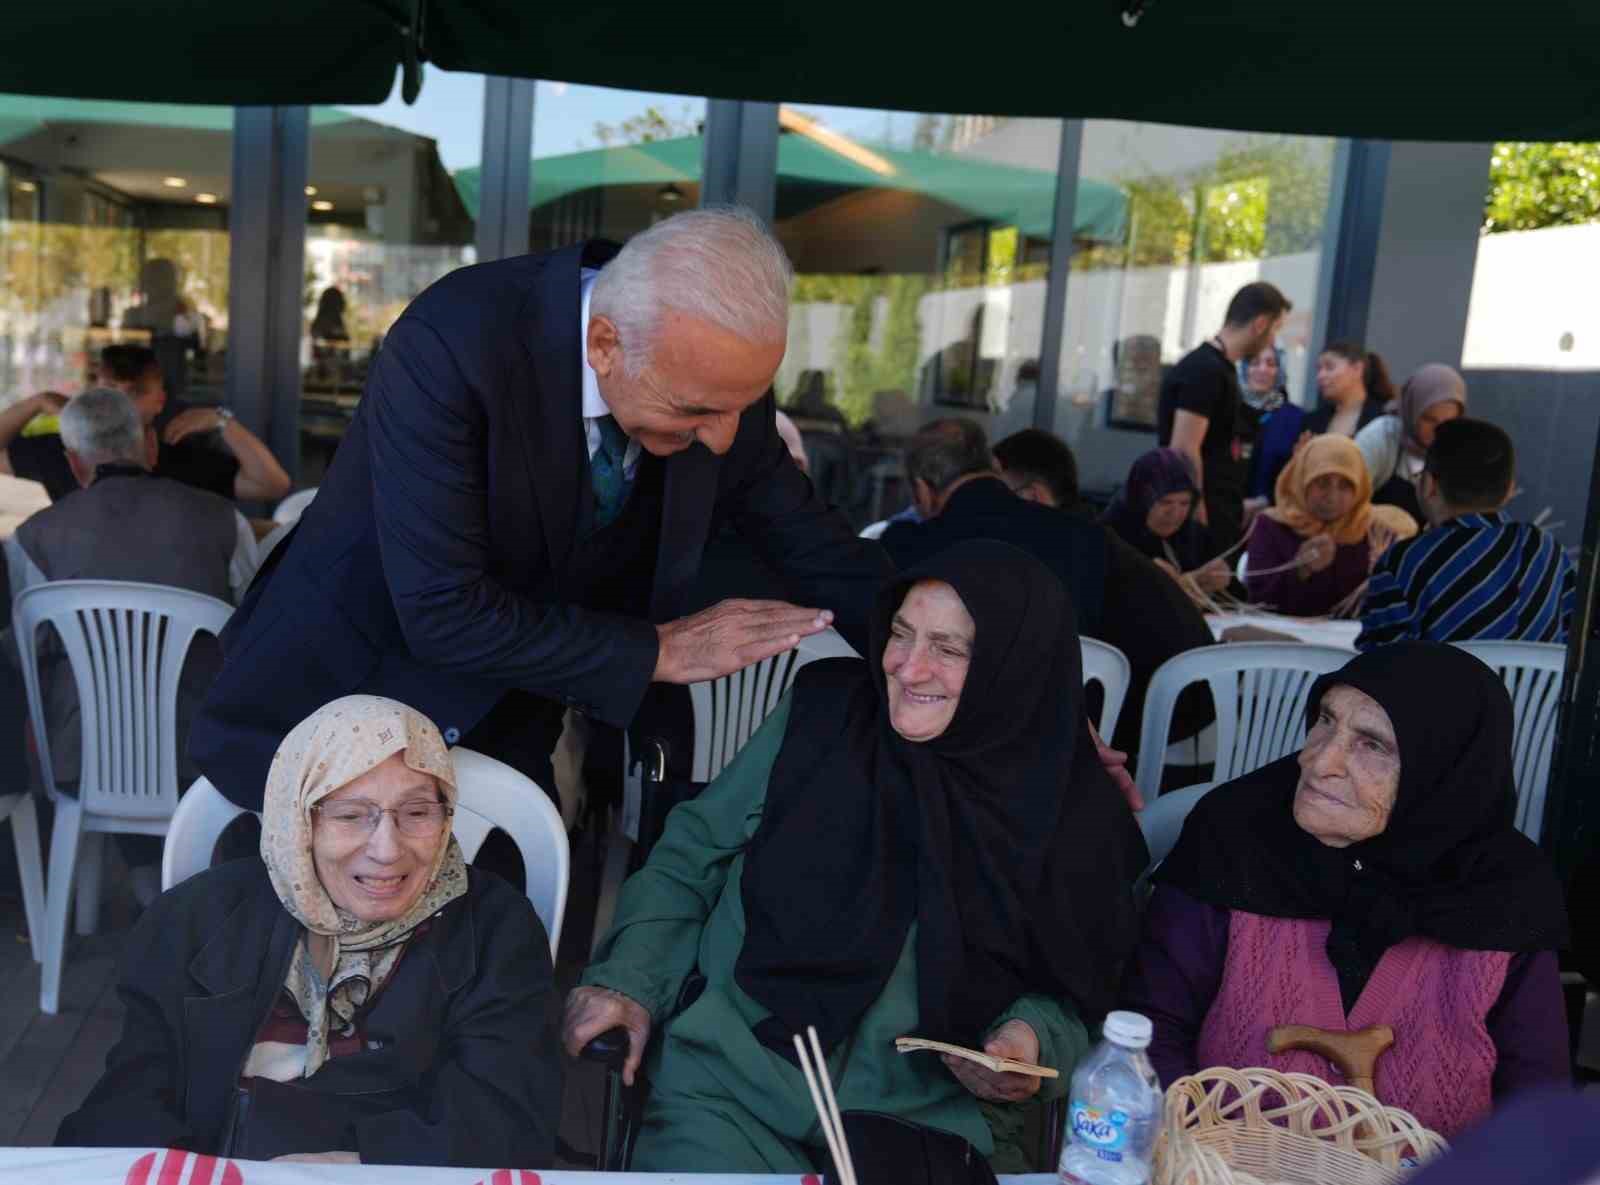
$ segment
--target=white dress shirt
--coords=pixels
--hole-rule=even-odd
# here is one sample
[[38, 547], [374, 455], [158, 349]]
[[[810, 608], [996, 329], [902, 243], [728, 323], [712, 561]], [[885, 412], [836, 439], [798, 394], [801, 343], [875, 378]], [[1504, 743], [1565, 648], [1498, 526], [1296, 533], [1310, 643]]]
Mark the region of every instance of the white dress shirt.
[[[580, 353], [582, 384], [582, 413], [588, 456], [591, 460], [601, 445], [601, 432], [596, 421], [612, 413], [600, 392], [596, 375], [587, 358], [587, 333], [590, 317], [591, 291], [599, 269], [585, 269], [581, 270]], [[624, 475], [629, 481], [633, 478], [641, 451], [640, 442], [630, 437], [624, 460]]]

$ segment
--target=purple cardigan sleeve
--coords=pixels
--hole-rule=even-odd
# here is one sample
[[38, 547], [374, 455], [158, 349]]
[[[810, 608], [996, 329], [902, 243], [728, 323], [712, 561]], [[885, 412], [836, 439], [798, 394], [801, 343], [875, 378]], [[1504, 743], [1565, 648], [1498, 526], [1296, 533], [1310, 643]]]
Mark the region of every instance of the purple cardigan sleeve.
[[1492, 1089], [1496, 1104], [1517, 1093], [1540, 1086], [1571, 1083], [1567, 1025], [1557, 955], [1552, 950], [1517, 954], [1511, 960], [1501, 994], [1487, 1017], [1487, 1028], [1496, 1048], [1497, 1062]]
[[1198, 1069], [1197, 1045], [1201, 1028], [1221, 985], [1228, 941], [1229, 911], [1200, 902], [1173, 886], [1157, 885], [1146, 910], [1142, 940], [1135, 953], [1123, 992], [1125, 1006], [1150, 1018], [1155, 1032], [1148, 1054], [1163, 1086]]
[[[1366, 542], [1337, 546], [1333, 563], [1327, 568], [1303, 580], [1294, 569], [1263, 577], [1247, 577], [1247, 587], [1251, 601], [1270, 605], [1279, 612], [1295, 616], [1315, 616], [1326, 614], [1367, 579], [1369, 551]], [[1258, 515], [1253, 525], [1248, 546], [1247, 571], [1270, 569], [1293, 560], [1304, 540], [1297, 533], [1264, 515]]]

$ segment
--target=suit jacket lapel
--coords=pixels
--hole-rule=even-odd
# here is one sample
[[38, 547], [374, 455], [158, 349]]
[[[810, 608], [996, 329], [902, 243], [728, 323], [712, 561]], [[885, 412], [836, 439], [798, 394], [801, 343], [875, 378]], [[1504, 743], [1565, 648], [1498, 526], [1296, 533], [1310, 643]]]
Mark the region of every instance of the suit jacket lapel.
[[[616, 255], [617, 247], [597, 241], [551, 254], [519, 320], [523, 330], [519, 343], [531, 362], [535, 390], [506, 392], [510, 418], [520, 431], [525, 474], [537, 502], [552, 569], [558, 573], [567, 565], [582, 516], [587, 452], [582, 423], [580, 276], [583, 267], [599, 267]], [[523, 554], [513, 561], [526, 584], [535, 557]]]

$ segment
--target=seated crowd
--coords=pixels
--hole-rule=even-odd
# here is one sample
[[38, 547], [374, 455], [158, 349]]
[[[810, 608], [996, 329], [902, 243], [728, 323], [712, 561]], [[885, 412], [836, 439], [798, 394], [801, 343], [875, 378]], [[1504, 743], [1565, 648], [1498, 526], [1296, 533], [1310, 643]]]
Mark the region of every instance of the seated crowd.
[[[1111, 1008], [1135, 1008], [1154, 1023], [1151, 1057], [1164, 1085], [1208, 1065], [1273, 1067], [1343, 1080], [1322, 1058], [1267, 1049], [1274, 1025], [1395, 1029], [1375, 1077], [1378, 1095], [1453, 1138], [1517, 1092], [1570, 1077], [1556, 953], [1568, 943], [1562, 890], [1544, 854], [1513, 827], [1512, 703], [1493, 670], [1448, 642], [1476, 638], [1564, 641], [1575, 599], [1574, 567], [1550, 534], [1507, 517], [1516, 457], [1505, 431], [1465, 416], [1466, 386], [1450, 367], [1422, 367], [1397, 396], [1380, 358], [1354, 343], [1331, 343], [1317, 367], [1324, 405], [1308, 414], [1289, 400], [1274, 336], [1289, 303], [1268, 284], [1236, 296], [1223, 331], [1173, 370], [1164, 446], [1140, 455], [1102, 517], [1086, 513], [1070, 447], [1035, 429], [991, 445], [971, 419], [937, 418], [910, 437], [904, 461], [913, 507], [880, 535], [896, 573], [880, 585], [864, 657], [811, 662], [721, 774], [676, 809], [617, 899], [614, 919], [559, 1013], [548, 933], [526, 898], [491, 871], [468, 866], [451, 827], [459, 790], [447, 734], [410, 705], [364, 694], [330, 701], [283, 738], [265, 778], [258, 849], [154, 896], [152, 840], [126, 847], [147, 892], [118, 982], [127, 1017], [101, 1079], [56, 1137], [63, 1146], [168, 1146], [249, 1159], [463, 1166], [552, 1164], [561, 1109], [561, 1058], [620, 1028], [628, 1037], [623, 1080], [648, 1082], [632, 1167], [655, 1172], [810, 1173], [829, 1161], [791, 1035], [814, 1024], [859, 1158], [890, 1170], [911, 1160], [979, 1159], [1001, 1172], [1039, 1170], [1024, 1142], [1031, 1106], [1061, 1097]], [[237, 602], [254, 572], [254, 537], [228, 498], [276, 496], [286, 489], [230, 418], [163, 418], [158, 366], [125, 353], [105, 359], [120, 384], [0, 417], [0, 464], [21, 471], [55, 450], [71, 479], [5, 548], [11, 588], [81, 576], [168, 584]], [[1192, 810], [1176, 847], [1152, 872], [1122, 751], [1137, 748], [1142, 701], [1157, 667], [1213, 640], [1205, 611], [1246, 601], [1285, 615], [1360, 617], [1359, 655], [1310, 687], [1301, 750], [1210, 791]], [[1098, 737], [1082, 677], [1082, 638], [1113, 644], [1128, 657], [1133, 679], [1115, 737]], [[75, 793], [76, 698], [69, 668], [52, 653], [43, 679], [57, 790]], [[894, 1048], [912, 1034], [1058, 1070], [1054, 1080]], [[217, 427], [226, 479], [185, 479], [180, 445]], [[201, 645], [185, 670], [179, 731], [220, 660]], [[1207, 690], [1181, 697], [1170, 737], [1196, 736], [1214, 715]], [[1229, 477], [1216, 435], [1247, 421], [1257, 451]], [[21, 432], [34, 413], [60, 414], [55, 446]]]

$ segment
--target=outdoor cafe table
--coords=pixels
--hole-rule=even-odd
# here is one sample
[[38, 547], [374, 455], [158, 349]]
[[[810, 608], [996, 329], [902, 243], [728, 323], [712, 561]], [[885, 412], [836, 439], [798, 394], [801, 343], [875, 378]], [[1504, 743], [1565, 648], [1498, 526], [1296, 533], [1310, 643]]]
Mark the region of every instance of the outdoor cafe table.
[[1305, 619], [1273, 614], [1238, 611], [1207, 615], [1206, 619], [1216, 640], [1222, 641], [1223, 631], [1236, 626], [1249, 625], [1292, 636], [1302, 642], [1332, 646], [1353, 651], [1355, 640], [1360, 632], [1360, 621], [1353, 620]]
[[[588, 1172], [437, 1168], [376, 1165], [355, 1166], [226, 1160], [172, 1150], [127, 1149], [0, 1148], [0, 1185], [303, 1185], [819, 1185], [819, 1176], [699, 1174], [604, 1174]], [[1055, 1174], [999, 1177], [1007, 1185], [1056, 1185]]]

